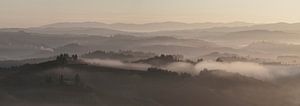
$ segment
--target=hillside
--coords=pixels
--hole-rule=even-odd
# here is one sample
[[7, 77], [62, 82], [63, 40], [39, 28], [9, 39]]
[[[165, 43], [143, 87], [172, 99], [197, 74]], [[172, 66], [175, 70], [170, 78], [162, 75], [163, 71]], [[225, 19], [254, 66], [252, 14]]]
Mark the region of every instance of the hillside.
[[290, 40], [298, 38], [298, 36], [296, 34], [284, 32], [282, 31], [277, 31], [261, 30], [245, 30], [247, 31], [242, 31], [229, 33], [225, 35], [224, 36], [219, 38], [219, 39], [236, 40], [266, 40], [275, 41], [286, 40]]
[[[278, 88], [271, 85], [272, 84], [236, 74], [219, 71], [203, 71], [197, 76], [191, 76], [153, 68], [146, 71], [120, 69], [90, 65], [79, 61], [74, 58], [62, 56], [53, 61], [30, 65], [26, 65], [11, 69], [2, 69], [0, 79], [0, 93], [1, 103], [7, 105], [20, 105], [24, 104], [34, 106], [58, 105], [70, 106], [75, 103], [78, 106], [115, 105], [126, 105], [130, 106], [147, 105], [173, 105], [177, 106], [186, 105], [220, 105], [227, 106], [238, 105], [249, 106], [253, 104], [260, 106], [268, 105], [279, 106], [283, 104], [290, 105], [285, 99], [283, 99], [281, 94], [277, 92]], [[113, 102], [117, 100], [119, 102]]]
[[11, 32], [0, 32], [0, 50], [3, 52], [0, 52], [0, 59], [3, 60], [30, 59], [28, 58], [40, 58], [52, 56], [57, 55], [61, 53], [74, 53], [79, 54], [86, 53], [98, 50], [114, 51], [121, 50], [132, 50], [146, 52], [153, 52], [158, 54], [165, 53], [155, 48], [151, 49], [154, 51], [145, 50], [144, 48], [150, 47], [154, 45], [167, 46], [178, 46], [189, 49], [190, 48], [205, 48], [218, 47], [218, 45], [208, 41], [193, 39], [179, 39], [172, 37], [140, 37], [129, 35], [120, 34], [112, 36], [107, 37], [97, 36], [84, 36], [86, 35], [78, 36], [69, 36], [61, 35], [43, 34], [31, 33], [23, 31]]
[[[246, 50], [260, 51], [262, 52], [278, 54], [287, 55], [291, 54], [292, 56], [292, 54], [296, 55], [300, 53], [300, 45], [292, 44], [281, 43], [271, 42], [261, 41], [263, 42], [258, 42], [252, 43], [247, 46], [241, 49]], [[286, 52], [287, 51], [289, 52]]]
[[142, 59], [146, 59], [154, 56], [157, 54], [151, 53], [142, 52], [132, 51], [123, 51], [121, 50], [116, 52], [110, 51], [111, 52], [102, 51], [98, 51], [100, 50], [96, 51], [82, 55], [81, 57], [84, 58], [92, 59], [96, 59], [113, 60], [118, 60], [126, 62], [130, 62], [135, 61]]
[[149, 64], [153, 66], [157, 66], [158, 67], [167, 65], [174, 62], [178, 62], [183, 61], [184, 57], [181, 55], [165, 55], [163, 54], [159, 56], [155, 56], [150, 58], [142, 59], [134, 62], [136, 63], [140, 63]]

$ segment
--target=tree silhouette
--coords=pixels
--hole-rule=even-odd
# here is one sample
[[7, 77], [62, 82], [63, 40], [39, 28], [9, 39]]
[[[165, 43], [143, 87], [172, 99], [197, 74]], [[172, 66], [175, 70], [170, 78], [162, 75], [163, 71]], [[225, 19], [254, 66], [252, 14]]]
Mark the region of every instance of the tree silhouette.
[[76, 54], [74, 55], [72, 55], [72, 60], [75, 61], [78, 59], [78, 55]]
[[216, 60], [216, 62], [223, 62], [223, 61], [219, 56]]
[[69, 58], [69, 55], [67, 54], [60, 54], [60, 55], [56, 57], [56, 61], [57, 61], [62, 64], [66, 64]]
[[202, 58], [200, 59], [199, 60], [198, 58], [197, 63], [202, 62], [205, 60]]

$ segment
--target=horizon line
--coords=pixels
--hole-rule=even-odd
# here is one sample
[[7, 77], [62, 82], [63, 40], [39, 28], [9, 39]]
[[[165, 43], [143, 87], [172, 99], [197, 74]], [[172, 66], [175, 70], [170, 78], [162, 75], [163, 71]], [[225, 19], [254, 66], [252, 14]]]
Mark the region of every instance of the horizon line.
[[10, 28], [28, 28], [41, 27], [54, 24], [58, 24], [71, 23], [99, 23], [111, 25], [118, 24], [123, 24], [140, 25], [154, 24], [167, 23], [173, 23], [190, 24], [225, 24], [238, 23], [242, 23], [256, 25], [273, 24], [295, 24], [300, 23], [300, 22], [286, 22], [282, 21], [274, 22], [268, 22], [264, 23], [254, 22], [238, 21], [221, 22], [213, 21], [197, 22], [190, 22], [174, 21], [165, 21], [149, 22], [140, 23], [126, 22], [112, 22], [96, 21], [62, 21], [60, 22], [53, 22], [45, 24], [38, 25], [34, 26], [15, 27], [0, 27], [1, 29]]

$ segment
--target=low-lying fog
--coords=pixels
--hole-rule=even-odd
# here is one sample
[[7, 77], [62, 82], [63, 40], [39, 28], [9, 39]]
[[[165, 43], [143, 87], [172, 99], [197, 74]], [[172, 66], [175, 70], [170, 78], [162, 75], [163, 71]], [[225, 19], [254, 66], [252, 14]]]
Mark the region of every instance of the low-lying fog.
[[127, 69], [131, 69], [144, 71], [151, 67], [152, 66], [147, 64], [131, 63], [125, 63], [118, 60], [101, 59], [100, 59], [81, 59], [85, 62], [89, 64], [103, 66], [116, 68]]
[[[287, 77], [299, 74], [300, 72], [299, 70], [300, 66], [292, 65], [266, 65], [250, 62], [222, 62], [208, 61], [205, 61], [194, 64], [185, 62], [174, 62], [165, 66], [158, 67], [161, 68], [180, 73], [188, 73], [192, 75], [196, 75], [200, 73], [202, 71], [207, 69], [208, 70], [220, 70], [228, 72], [237, 73], [241, 74], [242, 75], [255, 78], [261, 80], [275, 80], [282, 77]], [[125, 69], [129, 69], [145, 71], [149, 68], [151, 67], [155, 67], [148, 64], [134, 63], [130, 63], [122, 62], [118, 60], [100, 59], [81, 59], [85, 62], [89, 64], [102, 66], [118, 68]]]
[[286, 77], [294, 75], [299, 74], [300, 71], [298, 70], [300, 67], [298, 66], [289, 66], [265, 65], [249, 62], [233, 62], [229, 63], [221, 62], [208, 61], [204, 61], [196, 64], [195, 65], [188, 63], [183, 62], [179, 62], [173, 63], [167, 66], [166, 68], [172, 71], [189, 73], [193, 75], [199, 74], [199, 72], [205, 70], [205, 69], [210, 70], [221, 70], [229, 72], [238, 73], [246, 76], [251, 77], [262, 80], [274, 80], [274, 79], [282, 77]]

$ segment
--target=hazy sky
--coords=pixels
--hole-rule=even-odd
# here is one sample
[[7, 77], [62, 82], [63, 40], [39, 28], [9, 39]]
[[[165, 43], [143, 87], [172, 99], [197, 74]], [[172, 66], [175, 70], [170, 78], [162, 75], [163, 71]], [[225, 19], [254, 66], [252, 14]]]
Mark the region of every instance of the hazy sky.
[[162, 22], [163, 21], [196, 22], [224, 22], [241, 21], [261, 23], [282, 22], [300, 22], [300, 0], [0, 0], [0, 27], [17, 27], [36, 26], [55, 22], [76, 21], [96, 21], [110, 23], [118, 22], [133, 23]]

